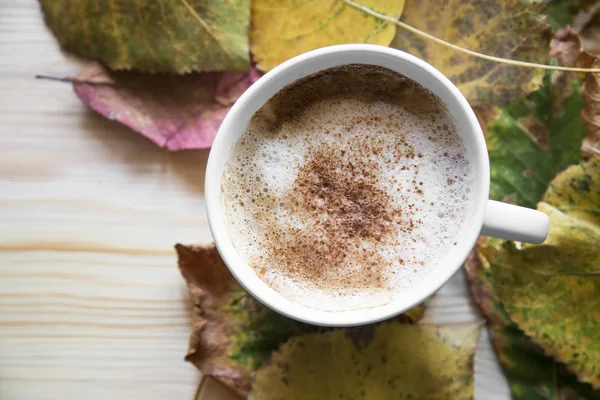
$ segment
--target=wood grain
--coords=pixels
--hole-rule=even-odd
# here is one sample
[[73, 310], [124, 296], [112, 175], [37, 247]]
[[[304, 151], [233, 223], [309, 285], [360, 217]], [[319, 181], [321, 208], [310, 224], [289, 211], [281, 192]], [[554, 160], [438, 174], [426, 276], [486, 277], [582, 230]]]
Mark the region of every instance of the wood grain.
[[[46, 30], [36, 0], [0, 0], [0, 400], [61, 399], [194, 399], [201, 375], [183, 360], [187, 342], [190, 309], [186, 289], [177, 269], [172, 244], [210, 242], [203, 201], [203, 178], [207, 151], [171, 153], [159, 149], [138, 135], [87, 110], [74, 95], [69, 84], [34, 79], [34, 75], [73, 76], [81, 63], [61, 53], [52, 35]], [[426, 321], [452, 323], [479, 319], [469, 302], [462, 275], [458, 275], [435, 299]], [[478, 347], [476, 385], [478, 399], [508, 399], [507, 388], [485, 334]], [[203, 386], [200, 396], [208, 400], [227, 398], [220, 386], [210, 383]]]

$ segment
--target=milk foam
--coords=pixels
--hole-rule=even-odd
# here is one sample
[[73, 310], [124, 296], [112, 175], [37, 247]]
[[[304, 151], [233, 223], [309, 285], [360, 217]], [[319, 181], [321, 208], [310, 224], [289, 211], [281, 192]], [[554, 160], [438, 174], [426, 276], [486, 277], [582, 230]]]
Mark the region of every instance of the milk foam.
[[[465, 219], [471, 200], [471, 189], [474, 179], [465, 148], [452, 119], [441, 103], [423, 88], [395, 73], [381, 69], [363, 71], [358, 67], [358, 71], [344, 71], [356, 86], [356, 91], [336, 90], [336, 70], [325, 76], [332, 92], [317, 96], [307, 103], [301, 95], [295, 103], [284, 97], [306, 89], [301, 80], [271, 100], [257, 112], [234, 147], [232, 158], [227, 163], [222, 182], [229, 235], [236, 248], [267, 284], [287, 298], [311, 307], [327, 310], [345, 310], [377, 306], [390, 302], [406, 288], [435, 272], [436, 263], [460, 240], [456, 236]], [[399, 85], [373, 85], [373, 74], [379, 74]], [[380, 91], [389, 89], [397, 91], [389, 98]]]

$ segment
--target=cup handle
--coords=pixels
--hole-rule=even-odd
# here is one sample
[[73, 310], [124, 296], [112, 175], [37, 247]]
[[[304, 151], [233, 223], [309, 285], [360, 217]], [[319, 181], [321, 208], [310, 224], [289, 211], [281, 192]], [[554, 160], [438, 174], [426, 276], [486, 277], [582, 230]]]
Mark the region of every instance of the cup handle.
[[537, 244], [543, 243], [549, 233], [549, 218], [545, 213], [531, 209], [508, 204], [492, 200], [488, 200], [486, 211], [485, 210], [483, 225], [480, 234], [508, 240], [532, 243]]

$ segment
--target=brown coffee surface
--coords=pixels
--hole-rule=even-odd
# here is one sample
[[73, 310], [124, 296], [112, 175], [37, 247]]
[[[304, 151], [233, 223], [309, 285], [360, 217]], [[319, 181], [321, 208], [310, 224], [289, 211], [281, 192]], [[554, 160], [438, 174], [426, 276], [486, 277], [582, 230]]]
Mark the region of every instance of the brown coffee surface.
[[[350, 65], [324, 71], [299, 80], [280, 91], [255, 114], [237, 144], [224, 174], [223, 189], [231, 239], [236, 247], [263, 280], [285, 296], [313, 307], [334, 310], [375, 306], [391, 301], [395, 292], [419, 280], [456, 240], [455, 236], [464, 217], [471, 182], [470, 171], [463, 144], [451, 118], [438, 98], [414, 82], [397, 73], [383, 68], [364, 65]], [[448, 201], [448, 195], [460, 197], [462, 201]]]

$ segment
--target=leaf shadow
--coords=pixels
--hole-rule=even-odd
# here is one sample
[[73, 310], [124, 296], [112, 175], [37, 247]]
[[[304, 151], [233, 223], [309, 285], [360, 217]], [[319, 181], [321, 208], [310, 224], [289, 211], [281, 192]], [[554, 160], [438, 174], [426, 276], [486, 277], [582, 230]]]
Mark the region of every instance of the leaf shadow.
[[187, 150], [171, 152], [164, 148], [160, 148], [142, 135], [119, 123], [105, 119], [91, 110], [88, 110], [80, 116], [80, 128], [93, 140], [104, 146], [105, 153], [103, 157], [106, 162], [113, 162], [125, 167], [133, 174], [142, 179], [152, 179], [159, 182], [168, 182], [172, 185], [174, 180], [181, 183], [182, 188], [203, 195], [206, 164], [208, 159], [209, 149], [195, 150]]

